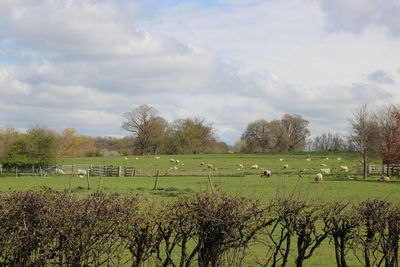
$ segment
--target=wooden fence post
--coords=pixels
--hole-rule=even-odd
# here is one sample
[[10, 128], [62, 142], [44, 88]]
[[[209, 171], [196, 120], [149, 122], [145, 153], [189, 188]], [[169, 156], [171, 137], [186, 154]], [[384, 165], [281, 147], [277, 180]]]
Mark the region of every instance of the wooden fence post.
[[18, 167], [16, 165], [15, 169], [15, 173], [17, 179], [18, 177]]
[[99, 193], [101, 193], [102, 189], [102, 177], [100, 174], [99, 179], [99, 183], [97, 191]]
[[131, 173], [131, 177], [134, 177], [135, 175], [135, 168], [133, 166], [133, 169]]
[[89, 171], [87, 171], [87, 176], [86, 174], [87, 178], [87, 182], [88, 190], [90, 190], [90, 182], [89, 175]]
[[157, 188], [158, 179], [159, 175], [159, 169], [158, 171], [157, 169], [155, 182], [153, 190], [156, 190]]
[[212, 193], [214, 193], [214, 189], [211, 178], [211, 174], [209, 170], [208, 175], [208, 179], [209, 183]]

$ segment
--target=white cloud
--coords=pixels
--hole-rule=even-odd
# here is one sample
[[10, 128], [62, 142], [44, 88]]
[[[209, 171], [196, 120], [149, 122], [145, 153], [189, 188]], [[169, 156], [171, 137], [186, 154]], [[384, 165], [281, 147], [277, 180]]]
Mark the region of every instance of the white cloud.
[[[43, 123], [55, 128], [74, 127], [85, 134], [98, 135], [120, 135], [121, 115], [141, 104], [153, 105], [170, 121], [180, 118], [199, 116], [214, 124], [221, 139], [232, 144], [238, 139], [248, 123], [258, 119], [278, 119], [285, 113], [298, 113], [310, 120], [311, 130], [315, 132], [344, 129], [351, 107], [356, 104], [385, 102], [391, 99], [400, 100], [397, 85], [400, 78], [396, 73], [400, 63], [399, 39], [389, 36], [384, 29], [389, 29], [394, 33], [395, 20], [383, 22], [383, 13], [388, 11], [388, 5], [379, 9], [382, 14], [380, 19], [368, 18], [377, 2], [370, 0], [365, 8], [354, 2], [347, 11], [360, 17], [355, 22], [348, 20], [355, 28], [339, 25], [341, 30], [326, 31], [339, 16], [351, 16], [342, 12], [349, 1], [330, 3], [313, 0], [253, 1], [244, 0], [228, 1], [160, 1], [127, 3], [123, 1], [100, 0], [39, 0], [0, 1], [0, 37], [0, 94], [0, 122], [23, 127], [31, 123]], [[367, 14], [367, 22], [363, 22], [364, 17], [358, 14]], [[373, 73], [378, 70], [385, 70], [380, 74]]]

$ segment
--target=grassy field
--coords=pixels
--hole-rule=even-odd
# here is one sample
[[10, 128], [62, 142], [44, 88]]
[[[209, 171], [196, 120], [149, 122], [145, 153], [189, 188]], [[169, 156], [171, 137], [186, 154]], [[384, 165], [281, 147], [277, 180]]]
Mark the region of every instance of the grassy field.
[[[395, 202], [400, 202], [400, 179], [392, 177], [392, 182], [388, 183], [377, 182], [378, 176], [372, 176], [364, 181], [359, 173], [357, 153], [297, 153], [239, 154], [162, 155], [157, 159], [153, 156], [129, 156], [127, 160], [123, 157], [100, 157], [72, 158], [64, 159], [60, 164], [74, 164], [83, 168], [91, 165], [111, 165], [134, 166], [143, 175], [134, 177], [103, 177], [100, 182], [100, 177], [90, 177], [90, 190], [88, 190], [88, 183], [86, 178], [82, 178], [66, 176], [39, 176], [2, 177], [0, 181], [0, 190], [40, 190], [40, 186], [48, 186], [59, 191], [70, 190], [75, 194], [89, 194], [101, 189], [104, 192], [112, 194], [137, 194], [151, 196], [161, 200], [169, 200], [181, 194], [189, 194], [206, 190], [211, 190], [208, 178], [209, 172], [214, 189], [232, 194], [253, 197], [268, 200], [278, 195], [295, 193], [307, 198], [323, 201], [332, 201], [338, 199], [353, 201], [358, 201], [370, 198], [376, 198], [389, 199]], [[325, 175], [323, 183], [314, 183], [314, 176], [322, 168], [331, 168], [333, 174]], [[272, 176], [268, 178], [260, 178], [261, 171], [248, 168], [255, 163], [261, 168], [266, 168], [272, 171]], [[153, 190], [156, 170], [161, 170], [157, 185], [157, 190]], [[349, 167], [349, 173], [342, 173], [339, 168], [341, 164]], [[218, 169], [209, 171], [207, 164], [211, 164]], [[171, 158], [180, 160], [179, 164], [170, 163]], [[357, 178], [352, 181], [347, 179], [348, 174]], [[239, 164], [245, 165], [243, 169], [239, 170]], [[290, 166], [286, 169], [282, 168], [285, 164]], [[328, 166], [321, 167], [321, 163]], [[201, 166], [202, 161], [206, 164]]]
[[[0, 190], [41, 190], [41, 186], [48, 186], [58, 191], [69, 190], [74, 194], [79, 195], [91, 194], [99, 190], [106, 193], [118, 195], [125, 194], [131, 194], [153, 198], [160, 202], [174, 200], [179, 195], [212, 190], [208, 178], [208, 172], [211, 176], [213, 190], [260, 199], [266, 201], [277, 196], [294, 194], [300, 197], [317, 201], [327, 202], [338, 200], [350, 201], [355, 203], [370, 198], [377, 198], [384, 199], [400, 204], [400, 178], [392, 178], [391, 183], [382, 183], [377, 181], [378, 176], [373, 176], [364, 181], [359, 173], [357, 153], [340, 153], [330, 152], [328, 153], [285, 153], [251, 154], [165, 155], [160, 155], [158, 160], [153, 156], [147, 156], [111, 157], [87, 158], [73, 158], [62, 160], [61, 164], [77, 164], [77, 166], [98, 165], [112, 165], [133, 166], [144, 173], [143, 176], [131, 177], [89, 177], [90, 186], [86, 178], [81, 178], [68, 176], [49, 176], [41, 177], [37, 176], [5, 177], [0, 177]], [[306, 262], [305, 266], [335, 266], [332, 244], [325, 242], [312, 258]], [[246, 266], [256, 266], [254, 259], [263, 255], [263, 248], [257, 245], [252, 247], [252, 252], [246, 262]], [[314, 175], [319, 172], [320, 168], [331, 168], [332, 174], [324, 176], [324, 181], [320, 183], [314, 183]], [[261, 171], [248, 168], [255, 163], [261, 168], [266, 168], [272, 171], [272, 178], [260, 178]], [[158, 180], [157, 189], [154, 190], [155, 179], [154, 174], [156, 170], [160, 170], [160, 176]], [[349, 173], [340, 172], [339, 165], [346, 165], [351, 169]], [[351, 266], [361, 266], [353, 256], [349, 256]], [[217, 170], [208, 171], [207, 164], [212, 164]], [[181, 162], [177, 165], [170, 162], [171, 157]], [[348, 175], [356, 176], [356, 180], [347, 180]], [[239, 164], [243, 164], [245, 168], [239, 171]], [[284, 169], [283, 164], [288, 164], [290, 168]], [[321, 167], [321, 163], [328, 166]], [[202, 161], [206, 164], [201, 166]]]

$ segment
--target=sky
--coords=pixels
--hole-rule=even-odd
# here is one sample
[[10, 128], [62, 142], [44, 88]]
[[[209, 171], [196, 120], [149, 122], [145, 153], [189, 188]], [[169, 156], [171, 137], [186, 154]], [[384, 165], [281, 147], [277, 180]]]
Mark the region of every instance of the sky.
[[153, 0], [0, 0], [0, 127], [12, 126], [22, 130], [32, 125], [41, 124], [58, 131], [68, 127], [77, 129], [79, 133], [92, 136], [125, 136], [130, 134], [121, 129], [123, 114], [143, 104], [155, 107], [161, 116], [170, 121], [190, 117], [201, 117], [214, 126], [219, 140], [232, 144], [239, 140], [248, 123], [261, 119], [269, 120], [280, 119], [286, 112], [299, 114], [310, 122], [309, 127], [313, 135], [329, 132], [347, 133], [353, 110], [364, 103], [373, 106], [400, 101], [400, 0]]

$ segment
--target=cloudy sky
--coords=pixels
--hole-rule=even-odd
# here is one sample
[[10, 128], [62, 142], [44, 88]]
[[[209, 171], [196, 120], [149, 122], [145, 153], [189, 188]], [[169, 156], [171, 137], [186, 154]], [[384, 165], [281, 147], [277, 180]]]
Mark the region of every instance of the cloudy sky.
[[123, 119], [122, 114], [142, 104], [154, 106], [169, 122], [179, 118], [199, 116], [216, 126], [219, 139], [232, 145], [238, 139], [248, 123], [258, 119], [278, 119], [285, 113], [297, 113], [310, 121], [310, 129], [314, 135], [327, 131], [347, 131], [351, 110], [362, 104], [378, 105], [384, 102], [400, 102], [400, 0], [141, 0], [0, 0], [0, 126], [10, 125], [23, 130], [32, 124], [44, 124], [56, 130], [73, 127], [83, 134], [95, 136], [119, 136], [128, 135], [120, 129]]

